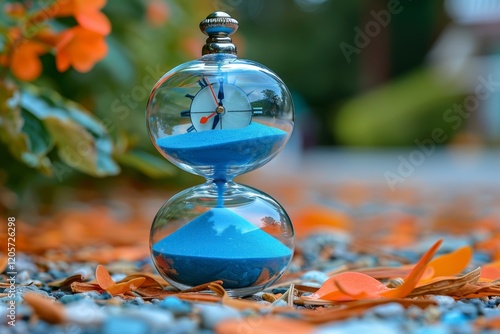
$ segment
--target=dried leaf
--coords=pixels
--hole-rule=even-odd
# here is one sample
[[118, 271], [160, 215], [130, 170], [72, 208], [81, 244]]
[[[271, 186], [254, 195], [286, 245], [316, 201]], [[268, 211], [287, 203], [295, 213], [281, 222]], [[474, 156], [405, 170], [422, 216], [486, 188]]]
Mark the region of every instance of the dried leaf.
[[366, 310], [372, 307], [388, 303], [399, 303], [404, 307], [415, 306], [423, 309], [432, 305], [436, 305], [436, 301], [425, 299], [405, 299], [379, 298], [377, 299], [370, 299], [355, 301], [346, 304], [338, 305], [326, 308], [320, 308], [315, 310], [303, 309], [297, 312], [301, 318], [311, 323], [318, 324], [355, 317], [361, 315]]
[[337, 301], [343, 301], [356, 300], [368, 298], [403, 298], [409, 295], [415, 287], [425, 271], [428, 263], [443, 241], [439, 239], [422, 257], [409, 274], [402, 285], [391, 289], [386, 286], [377, 280], [365, 274], [354, 272], [346, 272], [331, 276], [311, 298], [316, 298]]
[[478, 268], [464, 275], [456, 277], [452, 276], [445, 276], [437, 277], [414, 289], [410, 295], [411, 296], [415, 296], [427, 294], [446, 295], [453, 293], [455, 294], [458, 293], [459, 289], [466, 284], [472, 284], [477, 282], [480, 276], [481, 272], [481, 268]]
[[482, 268], [481, 274], [481, 278], [489, 279], [494, 280], [500, 279], [500, 261], [496, 261], [489, 264], [484, 265]]
[[105, 290], [113, 296], [114, 296], [136, 290], [139, 287], [146, 281], [146, 278], [142, 277], [138, 277], [128, 281], [114, 284]]
[[0, 273], [3, 273], [5, 270], [8, 264], [8, 256], [6, 254], [2, 253], [0, 253]]
[[97, 283], [78, 282], [74, 282], [70, 284], [70, 286], [71, 290], [75, 293], [87, 292], [92, 291], [104, 292], [105, 290], [100, 287]]
[[49, 283], [48, 282], [48, 286], [55, 288], [62, 288], [66, 287], [71, 286], [72, 283], [76, 282], [80, 282], [80, 283], [84, 281], [84, 277], [80, 274], [76, 274], [66, 278], [53, 281]]
[[263, 317], [250, 321], [247, 319], [232, 319], [223, 321], [216, 325], [215, 332], [218, 334], [232, 334], [237, 333], [260, 334], [306, 334], [315, 332], [315, 327], [307, 322], [293, 319], [286, 319], [271, 317]]
[[116, 284], [111, 277], [109, 273], [105, 267], [101, 265], [98, 265], [96, 269], [96, 274], [95, 274], [97, 282], [99, 285], [103, 290], [107, 290], [111, 287]]
[[49, 323], [56, 324], [64, 323], [66, 320], [66, 316], [64, 307], [59, 302], [53, 301], [38, 294], [32, 293], [27, 293], [23, 295], [24, 302], [27, 303], [40, 318], [41, 319]]
[[227, 292], [220, 284], [215, 283], [211, 283], [207, 286], [210, 290], [217, 294], [217, 296], [221, 297], [222, 304], [232, 307], [236, 309], [241, 310], [249, 309], [257, 311], [268, 307], [268, 306], [252, 301], [248, 300], [244, 300], [230, 297]]
[[472, 259], [473, 253], [473, 249], [469, 246], [464, 246], [452, 252], [445, 254], [439, 256], [429, 262], [428, 266], [434, 268], [434, 277], [445, 276], [450, 276], [460, 274], [469, 264]]
[[135, 273], [137, 274], [132, 274], [127, 276], [118, 282], [119, 283], [130, 281], [137, 278], [145, 278], [144, 282], [139, 286], [142, 288], [151, 287], [155, 287], [162, 288], [169, 285], [161, 276], [149, 273]]
[[383, 291], [380, 295], [386, 298], [403, 298], [409, 295], [415, 287], [421, 278], [425, 271], [427, 265], [438, 249], [444, 240], [440, 239], [423, 255], [409, 275], [404, 279], [404, 283], [400, 286], [396, 288], [387, 291]]

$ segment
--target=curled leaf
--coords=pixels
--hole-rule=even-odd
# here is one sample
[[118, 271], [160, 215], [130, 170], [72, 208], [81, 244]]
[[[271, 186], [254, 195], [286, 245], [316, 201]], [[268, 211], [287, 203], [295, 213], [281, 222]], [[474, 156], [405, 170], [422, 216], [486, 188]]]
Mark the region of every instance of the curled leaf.
[[421, 258], [404, 280], [403, 284], [395, 288], [389, 288], [377, 280], [365, 274], [356, 272], [345, 272], [330, 277], [312, 297], [334, 301], [342, 301], [357, 300], [369, 298], [404, 298], [410, 294], [426, 271], [427, 265], [441, 244], [443, 240], [438, 240]]
[[464, 246], [452, 252], [438, 256], [429, 262], [428, 267], [434, 268], [434, 273], [433, 277], [446, 276], [450, 276], [460, 274], [468, 265], [472, 259], [473, 253], [473, 249], [469, 246]]
[[66, 316], [64, 308], [59, 302], [53, 301], [38, 294], [32, 293], [27, 293], [23, 295], [24, 302], [27, 303], [40, 318], [41, 319], [49, 323], [56, 324], [64, 323], [66, 320]]
[[115, 283], [111, 277], [109, 273], [105, 267], [101, 265], [98, 265], [96, 269], [96, 278], [97, 282], [102, 289], [106, 290], [115, 285]]
[[215, 331], [218, 334], [248, 333], [261, 334], [306, 334], [315, 332], [315, 327], [307, 322], [293, 319], [284, 319], [269, 317], [264, 317], [254, 321], [249, 321], [246, 319], [234, 319], [223, 321], [216, 326]]

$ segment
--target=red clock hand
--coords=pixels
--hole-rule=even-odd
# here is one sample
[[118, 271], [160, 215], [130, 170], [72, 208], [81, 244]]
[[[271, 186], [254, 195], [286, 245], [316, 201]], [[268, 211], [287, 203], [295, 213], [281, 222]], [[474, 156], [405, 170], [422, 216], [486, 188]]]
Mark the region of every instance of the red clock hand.
[[201, 117], [200, 122], [202, 124], [206, 124], [210, 118], [216, 115], [217, 113], [217, 111], [214, 112], [210, 114], [211, 115]]
[[208, 86], [211, 92], [213, 97], [216, 104], [217, 105], [219, 105], [219, 103], [217, 99], [216, 95], [211, 84], [207, 78], [205, 78], [205, 79], [208, 84]]

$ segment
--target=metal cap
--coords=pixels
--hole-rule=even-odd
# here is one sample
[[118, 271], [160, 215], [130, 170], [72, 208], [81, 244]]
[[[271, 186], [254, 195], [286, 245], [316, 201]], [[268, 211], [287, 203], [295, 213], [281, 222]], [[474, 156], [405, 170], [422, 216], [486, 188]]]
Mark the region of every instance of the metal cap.
[[237, 49], [229, 36], [235, 32], [238, 28], [238, 21], [233, 18], [227, 13], [218, 11], [210, 14], [207, 18], [200, 22], [199, 28], [205, 35], [209, 36], [207, 39], [205, 44], [202, 49], [202, 55], [209, 54], [225, 53], [226, 54], [237, 54]]

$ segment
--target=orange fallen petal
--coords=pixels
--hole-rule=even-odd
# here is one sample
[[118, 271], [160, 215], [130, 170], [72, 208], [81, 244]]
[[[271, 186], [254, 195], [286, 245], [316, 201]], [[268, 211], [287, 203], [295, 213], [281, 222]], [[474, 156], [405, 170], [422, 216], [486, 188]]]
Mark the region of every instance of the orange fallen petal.
[[2, 253], [0, 253], [0, 273], [3, 273], [5, 270], [8, 264], [8, 256], [6, 254]]
[[469, 246], [464, 246], [450, 253], [444, 254], [439, 256], [435, 258], [429, 262], [428, 267], [432, 267], [434, 270], [434, 277], [445, 276], [451, 276], [459, 274], [467, 267], [471, 260], [473, 255], [473, 249]]
[[407, 277], [404, 279], [404, 283], [402, 285], [390, 290], [382, 292], [381, 295], [386, 298], [404, 298], [410, 294], [413, 289], [414, 289], [424, 273], [429, 262], [444, 240], [440, 239], [424, 254]]
[[47, 298], [37, 294], [33, 293], [25, 293], [23, 297], [24, 302], [27, 303], [40, 318], [41, 319], [49, 323], [56, 324], [64, 323], [66, 320], [66, 316], [64, 307], [59, 302], [53, 301]]
[[345, 214], [327, 207], [316, 205], [312, 205], [303, 208], [292, 217], [292, 221], [294, 222], [294, 228], [295, 232], [298, 237], [304, 237], [311, 233], [322, 230], [334, 229], [339, 230], [349, 230], [351, 225], [349, 217]]
[[113, 296], [124, 293], [132, 291], [136, 289], [142, 285], [146, 280], [146, 278], [144, 277], [138, 277], [126, 282], [114, 284], [105, 290]]
[[106, 290], [116, 284], [111, 277], [111, 276], [105, 267], [101, 265], [98, 265], [96, 269], [96, 279], [100, 287], [104, 290]]
[[494, 262], [483, 266], [481, 270], [481, 274], [480, 278], [485, 279], [495, 280], [500, 279], [500, 261], [496, 261]]
[[410, 294], [426, 271], [427, 265], [443, 241], [439, 239], [422, 257], [405, 279], [403, 284], [396, 288], [391, 289], [372, 277], [362, 273], [354, 272], [346, 272], [335, 275], [329, 278], [311, 297], [327, 300], [338, 301], [357, 300], [369, 298], [404, 298]]
[[232, 334], [236, 333], [257, 334], [306, 334], [315, 332], [315, 327], [307, 322], [293, 319], [285, 319], [266, 317], [262, 317], [251, 321], [248, 319], [233, 319], [220, 322], [215, 329], [216, 334]]
[[322, 286], [311, 296], [321, 299], [335, 301], [346, 301], [354, 299], [363, 292], [367, 292], [369, 294], [373, 292], [377, 292], [384, 289], [389, 289], [379, 281], [365, 274], [354, 272], [346, 272], [334, 275], [324, 282]]

